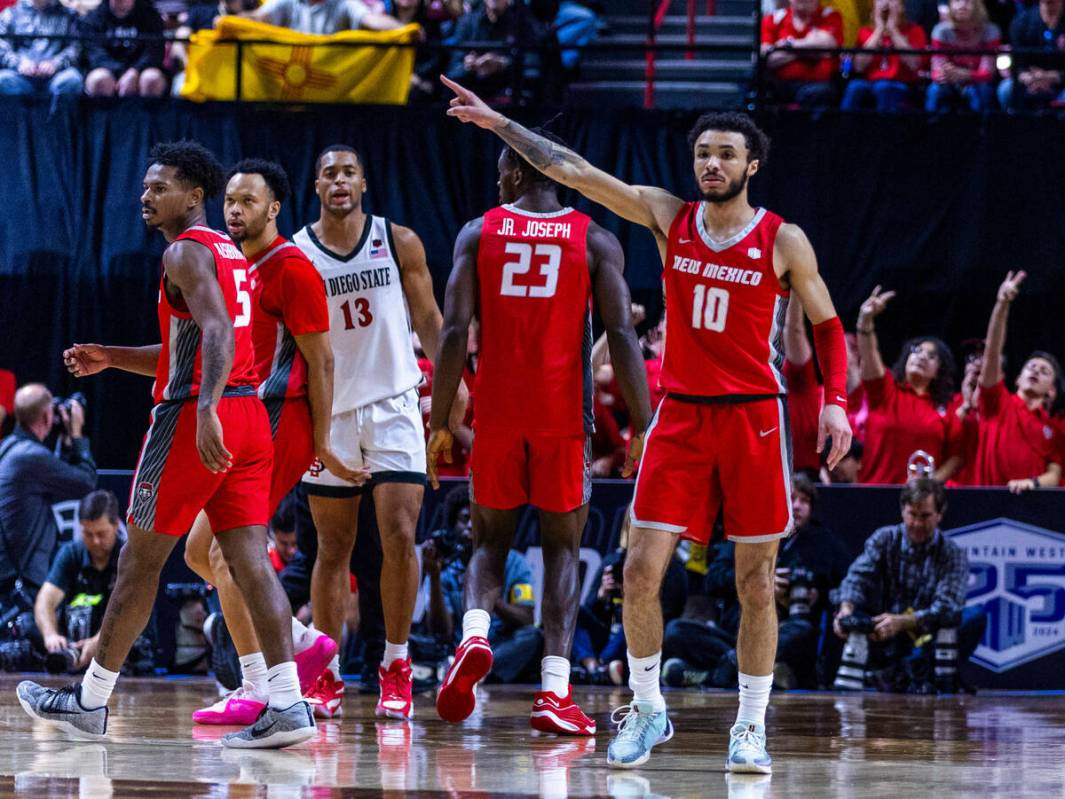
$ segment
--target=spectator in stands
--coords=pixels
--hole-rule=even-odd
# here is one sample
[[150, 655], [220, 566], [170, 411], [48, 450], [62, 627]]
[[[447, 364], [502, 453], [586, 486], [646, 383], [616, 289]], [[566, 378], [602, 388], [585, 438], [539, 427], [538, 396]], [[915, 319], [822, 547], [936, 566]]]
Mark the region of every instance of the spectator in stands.
[[833, 48], [841, 46], [843, 39], [843, 23], [839, 12], [832, 8], [821, 6], [819, 0], [790, 0], [789, 7], [763, 17], [761, 36], [762, 54], [769, 53], [766, 63], [770, 73], [773, 93], [776, 99], [806, 107], [833, 105], [839, 96], [835, 80], [838, 70], [838, 60], [835, 55], [819, 52], [805, 52], [807, 48]]
[[553, 22], [553, 29], [559, 45], [563, 48], [560, 53], [561, 63], [564, 69], [572, 73], [578, 68], [583, 53], [579, 50], [564, 48], [568, 45], [583, 46], [592, 43], [597, 37], [600, 24], [600, 14], [603, 10], [603, 4], [592, 0], [562, 0]]
[[468, 43], [495, 43], [512, 47], [522, 46], [535, 47], [542, 42], [543, 34], [530, 13], [517, 7], [512, 0], [484, 0], [483, 8], [471, 11], [460, 18], [448, 43], [458, 48], [452, 52], [447, 75], [483, 97], [501, 99], [520, 78], [527, 88], [536, 89], [542, 73], [540, 54], [534, 50], [524, 51], [520, 71], [513, 52], [502, 50], [483, 51], [463, 47]]
[[286, 499], [280, 505], [270, 521], [269, 532], [272, 539], [268, 545], [268, 552], [274, 571], [280, 574], [296, 555], [298, 550], [295, 514], [292, 502]]
[[965, 365], [959, 392], [955, 394], [948, 408], [948, 413], [952, 414], [961, 425], [960, 454], [962, 463], [947, 485], [977, 486], [976, 471], [976, 464], [979, 448], [979, 415], [978, 411], [979, 379], [982, 367], [985, 345], [984, 339], [962, 341], [962, 350], [965, 356]]
[[[829, 593], [846, 574], [847, 558], [834, 535], [817, 521], [814, 513], [817, 497], [816, 486], [807, 476], [796, 473], [792, 485], [793, 534], [782, 543], [775, 573], [775, 584], [779, 625], [779, 640], [774, 684], [780, 688], [817, 688], [816, 659], [822, 619], [829, 610]], [[732, 687], [737, 677], [735, 637], [741, 612], [735, 586], [735, 543], [727, 541], [720, 546], [707, 574], [707, 589], [723, 603], [717, 627], [685, 619], [674, 620], [666, 626], [662, 657], [669, 658], [663, 669], [663, 681], [670, 685], [712, 684], [721, 687]]]
[[979, 446], [977, 458], [977, 482], [982, 485], [1007, 486], [1014, 494], [1060, 484], [1065, 456], [1065, 440], [1060, 429], [1048, 412], [1049, 400], [1062, 373], [1057, 359], [1049, 353], [1038, 350], [1030, 355], [1015, 382], [1016, 392], [1011, 394], [1006, 388], [1001, 360], [1010, 305], [1015, 300], [1026, 273], [1022, 271], [1015, 274], [1010, 272], [999, 288], [996, 302], [989, 321], [986, 345], [979, 382], [978, 410], [979, 414]]
[[806, 335], [802, 302], [794, 294], [789, 301], [785, 317], [784, 338], [784, 373], [788, 389], [788, 399], [787, 406], [790, 420], [794, 470], [815, 478], [820, 469], [820, 456], [817, 450], [819, 418], [822, 402], [822, 392], [813, 362], [813, 350]]
[[[856, 54], [853, 59], [853, 77], [848, 84], [841, 106], [843, 110], [850, 111], [871, 107], [880, 113], [894, 113], [912, 105], [919, 81], [919, 73], [924, 63], [924, 57], [919, 55], [888, 55]], [[923, 49], [928, 45], [924, 29], [908, 20], [901, 0], [874, 0], [873, 26], [862, 27], [858, 35], [859, 46], [866, 49], [896, 48], [901, 49]]]
[[45, 36], [69, 36], [77, 33], [77, 15], [54, 0], [19, 0], [16, 4], [0, 12], [0, 95], [20, 95], [46, 92], [54, 96], [80, 94], [83, 84], [81, 72], [76, 68], [81, 49], [79, 42], [45, 38], [39, 38]]
[[[589, 683], [623, 685], [627, 678], [627, 650], [622, 621], [624, 590], [622, 578], [627, 550], [620, 548], [605, 558], [579, 611], [571, 656], [572, 661], [581, 669], [578, 678]], [[684, 610], [687, 596], [687, 577], [684, 565], [678, 557], [673, 556], [661, 586], [662, 622], [667, 623], [678, 618]]]
[[[969, 568], [966, 552], [938, 529], [947, 505], [943, 486], [934, 479], [922, 478], [909, 481], [899, 496], [903, 522], [876, 530], [866, 542], [862, 553], [851, 565], [838, 591], [839, 607], [833, 622], [834, 634], [848, 641], [835, 685], [839, 689], [862, 689], [867, 669], [888, 667], [875, 682], [881, 687], [905, 690], [954, 692], [957, 688], [957, 663], [968, 661], [982, 637], [986, 617], [981, 607], [965, 609]], [[934, 648], [936, 673], [933, 680], [932, 662]]]
[[[401, 25], [418, 24], [422, 30], [423, 42], [438, 45], [444, 41], [444, 25], [460, 17], [464, 13], [463, 0], [389, 0], [385, 5], [386, 13], [395, 18]], [[428, 100], [437, 97], [441, 86], [438, 76], [446, 70], [447, 54], [445, 50], [422, 47], [418, 50], [412, 75], [410, 100]]]
[[907, 480], [907, 463], [918, 449], [931, 455], [935, 463], [935, 477], [941, 481], [947, 481], [962, 463], [957, 453], [961, 432], [955, 416], [946, 412], [953, 394], [955, 366], [949, 348], [939, 339], [929, 336], [913, 338], [906, 342], [892, 370], [886, 370], [879, 351], [873, 322], [896, 292], [882, 292], [878, 285], [861, 307], [857, 327], [859, 349], [861, 354], [861, 374], [868, 406], [863, 458], [859, 483], [901, 484]]
[[[506, 560], [502, 589], [491, 614], [489, 638], [493, 654], [493, 664], [490, 678], [499, 682], [513, 682], [527, 673], [539, 671], [543, 634], [533, 625], [535, 603], [531, 570], [522, 553], [511, 549]], [[468, 491], [464, 491], [465, 502], [455, 502], [449, 514], [456, 520], [445, 534], [433, 536], [422, 550], [423, 568], [430, 581], [428, 628], [437, 640], [457, 645], [461, 638], [462, 628], [461, 621], [465, 611], [464, 578], [472, 552], [473, 529], [469, 519], [470, 507]]]
[[[925, 109], [930, 112], [939, 112], [953, 109], [963, 101], [972, 111], [980, 113], [990, 110], [994, 102], [993, 82], [996, 58], [992, 52], [985, 55], [937, 55], [932, 58], [932, 82], [927, 91]], [[932, 32], [932, 48], [938, 50], [975, 49], [986, 48], [991, 51], [1001, 46], [1001, 33], [998, 27], [989, 21], [983, 0], [950, 0], [947, 20], [939, 23]]]
[[[450, 462], [445, 458], [438, 465], [438, 475], [445, 477], [464, 477], [469, 474], [470, 460], [474, 436], [473, 427], [475, 407], [473, 390], [476, 386], [474, 373], [468, 364], [464, 372], [464, 381], [469, 391], [469, 399], [462, 424], [452, 431], [454, 440], [450, 452]], [[418, 388], [419, 406], [423, 421], [423, 433], [427, 442], [429, 437], [429, 422], [431, 411], [433, 364], [422, 348], [416, 333], [412, 333], [412, 340], [418, 365], [423, 375], [423, 381]], [[472, 364], [476, 348], [474, 329], [471, 325], [468, 342], [470, 360]]]
[[307, 33], [328, 35], [347, 30], [385, 31], [400, 27], [400, 23], [394, 17], [371, 10], [368, 5], [360, 0], [267, 0], [264, 4], [247, 15], [253, 19], [273, 25]]
[[[46, 578], [57, 544], [58, 531], [51, 507], [56, 502], [80, 499], [95, 488], [97, 475], [88, 440], [83, 437], [84, 411], [79, 402], [71, 400], [54, 408], [52, 394], [42, 384], [28, 384], [16, 391], [14, 412], [16, 424], [13, 434], [0, 443], [0, 610], [15, 604], [24, 604], [23, 610], [31, 610], [36, 593]], [[58, 457], [44, 442], [51, 437], [57, 414], [61, 422], [60, 448]]]
[[87, 59], [89, 71], [85, 82], [86, 94], [96, 97], [162, 97], [166, 92], [168, 80], [163, 70], [164, 43], [161, 38], [165, 28], [163, 20], [149, 0], [108, 0], [99, 5], [84, 21], [84, 33], [97, 39], [87, 44]]
[[1016, 48], [1028, 48], [1047, 51], [1046, 56], [1017, 54], [1014, 58], [1016, 80], [1012, 77], [1003, 80], [998, 89], [999, 102], [1003, 109], [1016, 110], [1042, 108], [1056, 102], [1065, 102], [1065, 17], [1063, 0], [1040, 0], [1037, 6], [1021, 12], [1014, 18], [1010, 26], [1010, 44]]

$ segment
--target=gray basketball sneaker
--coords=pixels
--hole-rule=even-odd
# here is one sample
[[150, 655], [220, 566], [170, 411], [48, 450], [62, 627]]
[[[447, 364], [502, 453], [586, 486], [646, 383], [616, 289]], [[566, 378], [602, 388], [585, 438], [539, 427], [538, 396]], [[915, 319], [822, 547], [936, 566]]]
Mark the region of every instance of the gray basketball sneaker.
[[106, 735], [108, 711], [106, 706], [92, 710], [87, 710], [80, 705], [80, 683], [75, 683], [59, 689], [53, 689], [42, 686], [30, 681], [22, 681], [17, 687], [17, 697], [25, 712], [32, 717], [52, 724], [78, 738], [94, 740], [102, 738]]
[[238, 732], [224, 735], [221, 740], [223, 746], [231, 748], [250, 749], [283, 748], [307, 741], [316, 735], [316, 726], [311, 708], [306, 701], [300, 701], [283, 710], [276, 710], [267, 705], [255, 723]]

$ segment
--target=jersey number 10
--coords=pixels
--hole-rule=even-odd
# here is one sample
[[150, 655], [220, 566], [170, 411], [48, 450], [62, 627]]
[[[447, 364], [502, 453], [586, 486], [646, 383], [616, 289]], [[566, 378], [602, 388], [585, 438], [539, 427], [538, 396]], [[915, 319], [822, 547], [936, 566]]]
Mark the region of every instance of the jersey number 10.
[[[546, 298], [555, 296], [562, 253], [561, 246], [554, 244], [538, 244], [534, 245], [524, 242], [507, 242], [505, 246], [506, 255], [517, 255], [517, 260], [504, 263], [501, 295], [505, 296]], [[516, 285], [513, 280], [516, 275], [530, 273], [533, 257], [538, 258], [537, 273], [545, 279], [544, 285]]]
[[702, 284], [694, 286], [694, 294], [692, 323], [694, 329], [705, 329], [715, 332], [721, 332], [725, 330], [729, 296], [728, 291], [713, 287], [709, 288]]

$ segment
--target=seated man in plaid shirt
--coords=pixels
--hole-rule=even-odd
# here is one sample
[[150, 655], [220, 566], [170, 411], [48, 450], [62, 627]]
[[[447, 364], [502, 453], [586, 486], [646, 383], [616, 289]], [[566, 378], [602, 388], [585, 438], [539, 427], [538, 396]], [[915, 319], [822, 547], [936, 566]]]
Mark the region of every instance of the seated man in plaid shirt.
[[[900, 494], [902, 523], [877, 529], [866, 542], [863, 551], [851, 565], [836, 594], [839, 606], [832, 625], [836, 634], [847, 641], [834, 688], [861, 690], [868, 682], [880, 688], [924, 693], [957, 691], [958, 685], [958, 663], [970, 658], [982, 636], [986, 620], [982, 607], [964, 608], [969, 570], [966, 553], [938, 530], [946, 505], [942, 484], [930, 478], [911, 479]], [[869, 667], [880, 670], [871, 674]]]

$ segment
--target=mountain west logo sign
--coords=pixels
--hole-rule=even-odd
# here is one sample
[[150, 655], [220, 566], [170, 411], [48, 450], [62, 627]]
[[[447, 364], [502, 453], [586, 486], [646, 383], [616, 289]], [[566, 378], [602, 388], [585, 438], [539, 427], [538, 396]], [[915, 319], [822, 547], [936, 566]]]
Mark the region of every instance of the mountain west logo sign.
[[1000, 518], [946, 532], [948, 536], [966, 552], [969, 561], [970, 577], [967, 598], [967, 606], [983, 605], [988, 618], [985, 634], [973, 657], [974, 662], [994, 672], [1000, 673], [1065, 648], [1065, 536], [1005, 518]]

